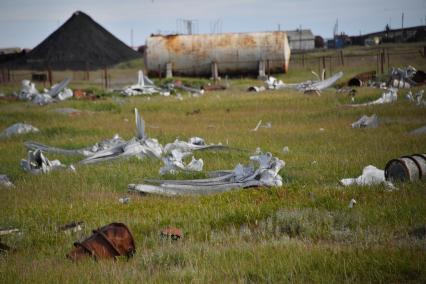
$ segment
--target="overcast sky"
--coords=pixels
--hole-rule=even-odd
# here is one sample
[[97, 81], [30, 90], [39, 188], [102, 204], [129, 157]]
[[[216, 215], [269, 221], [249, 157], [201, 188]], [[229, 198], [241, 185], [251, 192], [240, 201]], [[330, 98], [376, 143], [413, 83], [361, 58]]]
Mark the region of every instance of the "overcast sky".
[[327, 38], [332, 36], [334, 26], [338, 18], [338, 31], [353, 35], [381, 30], [388, 24], [393, 28], [401, 28], [401, 15], [404, 13], [404, 26], [424, 25], [426, 20], [426, 0], [262, 0], [106, 0], [100, 1], [84, 0], [0, 0], [0, 47], [20, 47], [33, 48], [42, 41], [68, 19], [74, 11], [80, 10], [88, 14], [96, 21], [127, 44], [131, 45], [131, 30], [133, 30], [133, 46], [142, 45], [151, 33], [170, 33], [183, 28], [178, 23], [179, 19], [195, 20], [194, 30], [200, 33], [209, 33], [214, 31], [231, 32], [269, 31], [277, 30], [280, 25], [281, 30], [292, 30], [299, 27], [311, 29], [315, 35], [320, 35]]

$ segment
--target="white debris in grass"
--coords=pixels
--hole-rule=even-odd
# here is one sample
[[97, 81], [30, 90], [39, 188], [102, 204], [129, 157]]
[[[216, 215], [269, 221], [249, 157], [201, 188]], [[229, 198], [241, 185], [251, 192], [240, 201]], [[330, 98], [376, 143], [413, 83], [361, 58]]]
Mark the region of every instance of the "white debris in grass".
[[340, 182], [343, 186], [349, 186], [353, 185], [364, 186], [370, 186], [374, 185], [383, 184], [389, 189], [393, 190], [396, 189], [394, 185], [392, 183], [385, 180], [385, 176], [384, 171], [379, 169], [374, 166], [370, 165], [367, 165], [363, 170], [362, 175], [356, 178], [349, 178], [341, 179]]
[[18, 135], [23, 134], [34, 132], [39, 132], [39, 129], [29, 124], [21, 123], [16, 123], [6, 129], [0, 133], [0, 138], [6, 138], [10, 137], [14, 135]]

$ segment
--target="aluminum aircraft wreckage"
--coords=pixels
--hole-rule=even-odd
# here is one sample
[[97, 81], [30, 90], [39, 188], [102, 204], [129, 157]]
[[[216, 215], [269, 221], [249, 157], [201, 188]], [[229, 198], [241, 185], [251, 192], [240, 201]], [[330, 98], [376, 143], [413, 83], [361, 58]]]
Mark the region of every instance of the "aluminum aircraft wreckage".
[[[86, 157], [79, 164], [90, 164], [134, 156], [141, 158], [147, 157], [151, 158], [162, 159], [164, 165], [159, 171], [160, 175], [180, 172], [201, 172], [205, 161], [201, 159], [195, 159], [193, 155], [194, 151], [211, 150], [237, 150], [221, 144], [207, 144], [201, 137], [192, 137], [187, 142], [176, 139], [173, 143], [169, 143], [163, 147], [156, 139], [148, 138], [145, 132], [145, 122], [135, 108], [136, 136], [128, 141], [124, 140], [117, 135], [111, 139], [102, 141], [92, 146], [80, 149], [65, 149], [49, 146], [35, 142], [26, 142], [25, 146], [30, 149], [28, 159], [22, 161], [22, 166], [25, 170], [36, 174], [48, 172], [56, 168], [67, 168], [58, 161], [50, 162], [43, 154], [43, 152], [70, 155], [80, 155]], [[250, 156], [250, 164], [245, 166], [239, 164], [232, 170], [223, 170], [206, 173], [210, 178], [190, 180], [147, 180], [148, 184], [128, 184], [129, 191], [166, 195], [189, 195], [210, 194], [222, 192], [240, 188], [282, 186], [282, 178], [279, 173], [286, 163], [270, 153], [264, 153], [257, 151], [256, 155]], [[192, 155], [191, 161], [187, 164], [182, 160]]]

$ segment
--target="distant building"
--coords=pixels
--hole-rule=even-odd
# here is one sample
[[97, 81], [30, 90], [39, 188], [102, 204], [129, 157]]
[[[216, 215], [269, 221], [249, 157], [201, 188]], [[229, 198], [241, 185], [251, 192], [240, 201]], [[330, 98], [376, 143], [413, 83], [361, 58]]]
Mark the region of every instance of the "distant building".
[[286, 31], [288, 39], [291, 50], [307, 50], [314, 49], [315, 47], [315, 37], [312, 32], [311, 30], [307, 29], [296, 29], [298, 30]]
[[344, 33], [339, 34], [341, 35], [335, 35], [333, 39], [331, 39], [327, 40], [327, 48], [334, 48], [338, 49], [339, 48], [343, 48], [346, 46], [351, 45], [351, 38], [347, 35]]
[[8, 48], [0, 48], [0, 55], [11, 54], [19, 53], [23, 50], [21, 48], [15, 47], [12, 47]]
[[13, 47], [9, 48], [0, 48], [0, 64], [6, 63], [7, 62], [12, 61], [18, 58], [25, 56], [25, 55], [27, 52], [27, 50], [16, 47]]
[[353, 45], [369, 45], [381, 43], [392, 42], [407, 42], [426, 41], [426, 26], [420, 26], [410, 27], [398, 29], [392, 29], [388, 26], [386, 26], [385, 30], [378, 32], [371, 33], [363, 35], [355, 36], [350, 37]]

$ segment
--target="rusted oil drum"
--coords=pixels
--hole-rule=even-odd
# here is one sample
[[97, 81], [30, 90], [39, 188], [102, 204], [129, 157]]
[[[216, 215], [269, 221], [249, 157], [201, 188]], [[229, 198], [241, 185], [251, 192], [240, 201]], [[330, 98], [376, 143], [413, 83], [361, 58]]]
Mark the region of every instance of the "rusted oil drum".
[[406, 181], [415, 181], [419, 180], [426, 179], [426, 154], [415, 154], [408, 156], [403, 156], [398, 159], [393, 159], [388, 162], [385, 167], [385, 176], [386, 180], [394, 182], [399, 181], [403, 182]]

